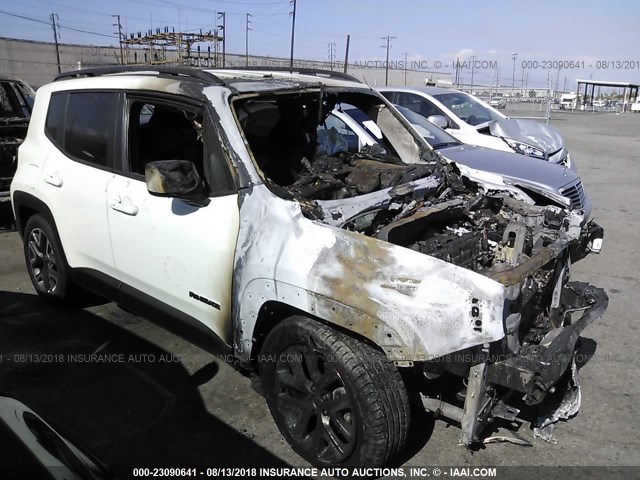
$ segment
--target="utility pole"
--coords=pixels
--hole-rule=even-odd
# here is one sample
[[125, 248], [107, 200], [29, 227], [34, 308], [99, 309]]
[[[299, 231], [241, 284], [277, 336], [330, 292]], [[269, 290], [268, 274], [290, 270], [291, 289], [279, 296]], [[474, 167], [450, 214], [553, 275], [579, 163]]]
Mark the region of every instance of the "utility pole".
[[350, 39], [350, 35], [347, 35], [346, 42], [345, 57], [343, 71], [346, 75], [347, 72], [348, 62], [349, 51]]
[[295, 32], [295, 28], [296, 6], [296, 0], [291, 0], [291, 2], [293, 6], [293, 10], [291, 14], [292, 16], [292, 22], [291, 41], [290, 64], [290, 73], [292, 73], [293, 67], [294, 46]]
[[222, 24], [217, 27], [222, 30], [222, 67], [226, 67], [226, 12], [217, 12], [217, 18], [222, 20]]
[[117, 23], [112, 25], [118, 27], [118, 32], [117, 32], [119, 40], [120, 56], [121, 61], [121, 65], [124, 65], [124, 59], [122, 43], [123, 38], [121, 22], [119, 13], [118, 15], [111, 15], [113, 18], [117, 18]]
[[381, 46], [382, 48], [386, 48], [386, 52], [385, 73], [385, 86], [389, 85], [388, 84], [389, 64], [389, 52], [391, 47], [390, 42], [391, 40], [397, 38], [387, 35], [389, 36], [383, 37], [381, 38], [386, 41], [386, 45]]
[[249, 24], [251, 23], [250, 19], [251, 15], [252, 14], [248, 13], [246, 15], [246, 31], [245, 48], [246, 46], [245, 53], [245, 59], [246, 65], [248, 68], [249, 64], [248, 43], [249, 41], [249, 33], [250, 29]]
[[408, 85], [407, 84], [407, 75], [408, 59], [408, 55], [406, 52], [404, 55], [405, 62], [404, 60], [404, 86]]
[[524, 86], [524, 81], [525, 69], [523, 66], [522, 70], [521, 83], [521, 90]]
[[460, 64], [459, 57], [457, 57], [456, 62], [455, 85], [456, 84], [458, 87], [460, 84]]
[[334, 42], [329, 42], [328, 45], [328, 50], [330, 66], [330, 70], [333, 71], [334, 60], [336, 43]]
[[57, 14], [51, 13], [50, 18], [51, 18], [54, 37], [56, 53], [57, 63], [57, 67], [58, 73], [61, 73], [60, 57], [59, 50], [58, 38], [59, 34], [58, 31], [58, 27], [56, 23], [56, 19], [60, 20]]
[[565, 75], [564, 79], [564, 83], [563, 92], [566, 92], [567, 76]]
[[513, 67], [512, 84], [512, 88], [515, 87], [515, 72], [516, 58], [518, 54], [517, 55], [517, 52], [512, 54], [513, 63]]

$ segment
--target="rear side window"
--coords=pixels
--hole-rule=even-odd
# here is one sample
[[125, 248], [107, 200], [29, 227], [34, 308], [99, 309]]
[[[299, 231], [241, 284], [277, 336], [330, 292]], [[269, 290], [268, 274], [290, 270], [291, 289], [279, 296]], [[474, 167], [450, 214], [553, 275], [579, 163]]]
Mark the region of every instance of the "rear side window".
[[90, 163], [97, 166], [113, 168], [115, 163], [114, 156], [116, 124], [118, 104], [118, 94], [114, 92], [58, 92], [51, 95], [45, 125], [46, 136], [54, 143], [59, 150], [72, 159]]
[[70, 93], [66, 110], [65, 121], [64, 152], [71, 157], [97, 165], [106, 167], [113, 165], [114, 147], [114, 140], [116, 128], [117, 94], [109, 92], [84, 92], [80, 93]]
[[48, 137], [59, 149], [63, 150], [64, 126], [64, 120], [68, 94], [66, 93], [53, 93], [51, 97], [47, 114], [45, 126], [45, 132]]

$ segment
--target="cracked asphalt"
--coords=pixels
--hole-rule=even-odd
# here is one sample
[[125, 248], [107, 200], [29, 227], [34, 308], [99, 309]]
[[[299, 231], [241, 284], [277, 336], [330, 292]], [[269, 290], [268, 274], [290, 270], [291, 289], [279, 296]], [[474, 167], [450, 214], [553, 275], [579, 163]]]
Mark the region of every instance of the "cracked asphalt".
[[[280, 436], [263, 398], [251, 388], [251, 382], [223, 361], [146, 320], [127, 313], [111, 303], [81, 310], [62, 310], [43, 305], [35, 294], [26, 273], [20, 240], [16, 233], [0, 233], [0, 393], [19, 399], [70, 436], [87, 446], [108, 465], [224, 465], [255, 464], [267, 466], [305, 465]], [[546, 465], [594, 466], [599, 465], [640, 465], [640, 352], [637, 313], [640, 309], [639, 250], [640, 226], [640, 115], [593, 114], [583, 113], [555, 113], [551, 124], [560, 130], [594, 205], [592, 216], [606, 229], [602, 255], [591, 255], [572, 267], [572, 278], [602, 286], [611, 297], [607, 314], [584, 332], [582, 345], [591, 359], [581, 368], [582, 406], [578, 416], [555, 427], [556, 445], [535, 440], [526, 422], [516, 433], [534, 444], [530, 448], [502, 442], [471, 451], [458, 446], [459, 428], [425, 414], [417, 418], [405, 465], [497, 466]], [[89, 362], [85, 357], [94, 352], [111, 355], [111, 361]], [[512, 435], [512, 431], [502, 428], [496, 434]]]

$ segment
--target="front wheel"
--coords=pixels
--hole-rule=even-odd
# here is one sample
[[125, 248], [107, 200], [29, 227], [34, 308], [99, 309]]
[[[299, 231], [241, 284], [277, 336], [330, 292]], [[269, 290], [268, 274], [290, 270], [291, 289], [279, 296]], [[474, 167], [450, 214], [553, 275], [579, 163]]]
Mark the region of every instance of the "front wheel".
[[393, 460], [406, 443], [410, 419], [408, 395], [403, 381], [397, 369], [383, 353], [364, 343], [306, 317], [296, 316], [283, 321], [272, 330], [265, 340], [259, 361], [261, 377], [270, 410], [281, 432], [295, 451], [312, 464], [319, 466], [383, 466]]

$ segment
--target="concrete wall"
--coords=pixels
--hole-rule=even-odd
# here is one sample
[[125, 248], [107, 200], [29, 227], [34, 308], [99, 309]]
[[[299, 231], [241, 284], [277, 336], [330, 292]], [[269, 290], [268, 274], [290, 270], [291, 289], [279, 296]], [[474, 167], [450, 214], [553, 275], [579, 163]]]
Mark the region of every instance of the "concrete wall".
[[[53, 43], [0, 38], [0, 75], [20, 78], [34, 87], [38, 87], [53, 80], [57, 72], [55, 47]], [[61, 70], [66, 71], [80, 68], [118, 64], [120, 60], [120, 47], [60, 44], [60, 56]], [[406, 80], [406, 85], [424, 85], [428, 79], [435, 82], [439, 79], [451, 81], [451, 74], [443, 72], [430, 72], [418, 70], [408, 70], [400, 69], [389, 69], [389, 85], [404, 85]], [[367, 68], [365, 62], [356, 61], [349, 64], [348, 73], [374, 86], [385, 85], [385, 68]], [[136, 59], [141, 63], [152, 58], [165, 58], [169, 63], [177, 61], [177, 52], [172, 50], [152, 52], [148, 49], [129, 49], [126, 53], [127, 62], [133, 63]], [[250, 66], [289, 66], [289, 60], [285, 58], [250, 56], [248, 62]], [[203, 67], [214, 66], [214, 55], [208, 56], [205, 47], [198, 60], [197, 52], [193, 52], [192, 64]], [[320, 61], [294, 60], [294, 66], [312, 68], [331, 69], [329, 63]], [[246, 65], [245, 55], [226, 54], [226, 65], [239, 68]], [[334, 69], [342, 71], [343, 65], [336, 62]]]

